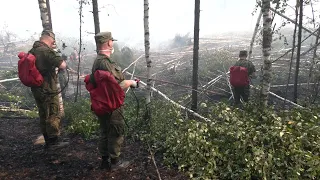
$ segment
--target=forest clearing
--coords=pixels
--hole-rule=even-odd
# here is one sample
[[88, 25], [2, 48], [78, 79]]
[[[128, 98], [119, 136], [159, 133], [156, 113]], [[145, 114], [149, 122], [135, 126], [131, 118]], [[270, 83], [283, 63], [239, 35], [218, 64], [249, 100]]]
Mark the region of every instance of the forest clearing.
[[[201, 35], [201, 15], [203, 6], [196, 0], [192, 3], [193, 9], [193, 33], [177, 33], [172, 39], [164, 40], [153, 48], [152, 33], [152, 20], [156, 13], [152, 14], [152, 0], [139, 1], [139, 6], [143, 7], [143, 32], [140, 33], [142, 45], [133, 46], [122, 40], [117, 40], [113, 30], [107, 42], [112, 41], [112, 50], [109, 50], [111, 63], [115, 62], [121, 68], [115, 69], [129, 82], [134, 83], [123, 89], [118, 81], [125, 95], [120, 114], [124, 122], [124, 140], [119, 158], [129, 162], [127, 167], [108, 171], [101, 168], [105, 158], [100, 147], [103, 130], [102, 120], [93, 107], [93, 95], [85, 79], [92, 73], [98, 59], [104, 50], [98, 38], [108, 33], [100, 23], [104, 6], [112, 6], [116, 12], [117, 7], [97, 0], [76, 0], [79, 26], [73, 30], [80, 37], [63, 37], [60, 32], [53, 34], [54, 43], [51, 49], [58, 57], [66, 62], [66, 72], [63, 76], [58, 66], [52, 70], [57, 78], [53, 86], [58, 87], [54, 96], [59, 102], [57, 111], [61, 116], [59, 140], [70, 143], [64, 148], [51, 150], [45, 133], [42, 133], [41, 106], [34, 90], [22, 83], [23, 77], [19, 77], [20, 52], [28, 52], [38, 38], [49, 37], [51, 32], [55, 32], [55, 23], [64, 23], [52, 20], [51, 14], [60, 13], [54, 8], [50, 9], [50, 4], [57, 4], [56, 0], [38, 0], [38, 5], [42, 30], [23, 40], [16, 34], [5, 28], [0, 33], [0, 179], [161, 179], [165, 180], [198, 179], [320, 179], [320, 114], [319, 97], [320, 75], [319, 57], [320, 16], [318, 0], [260, 0], [253, 3], [252, 12], [246, 12], [256, 18], [253, 22], [254, 28], [249, 32], [236, 31], [210, 35]], [[233, 65], [242, 59], [244, 51], [246, 55], [245, 60], [253, 64], [256, 78], [247, 67], [248, 79], [249, 101], [242, 95], [240, 104], [236, 104], [238, 94], [231, 82]], [[85, 13], [89, 8], [92, 15], [94, 33], [85, 32]], [[111, 152], [108, 157], [108, 166], [113, 167]], [[47, 113], [45, 122], [49, 123], [51, 115]], [[108, 120], [111, 122], [113, 110]]]

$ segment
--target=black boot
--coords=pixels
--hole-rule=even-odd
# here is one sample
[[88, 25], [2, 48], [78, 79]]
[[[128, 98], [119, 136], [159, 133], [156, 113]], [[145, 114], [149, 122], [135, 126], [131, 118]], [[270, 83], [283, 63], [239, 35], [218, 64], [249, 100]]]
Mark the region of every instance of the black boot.
[[48, 142], [49, 139], [47, 133], [43, 133], [43, 135], [45, 142]]
[[55, 149], [63, 148], [69, 145], [69, 142], [65, 142], [60, 140], [58, 137], [59, 136], [55, 136], [53, 137], [48, 137], [48, 140], [46, 142], [46, 147], [52, 150], [57, 150]]
[[118, 158], [111, 158], [111, 170], [114, 171], [121, 169], [123, 169], [127, 168], [130, 164], [130, 163], [129, 161], [125, 161]]
[[100, 165], [100, 169], [110, 171], [111, 169], [111, 164], [108, 156], [102, 156], [102, 160]]

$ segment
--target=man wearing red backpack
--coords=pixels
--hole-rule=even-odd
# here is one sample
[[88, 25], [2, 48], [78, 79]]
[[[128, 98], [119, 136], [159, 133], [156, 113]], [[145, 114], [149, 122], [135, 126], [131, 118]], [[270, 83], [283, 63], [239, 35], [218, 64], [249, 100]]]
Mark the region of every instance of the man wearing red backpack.
[[[111, 112], [107, 112], [99, 114], [98, 117], [100, 124], [100, 130], [99, 151], [102, 157], [102, 161], [100, 167], [101, 169], [105, 169], [109, 171], [128, 167], [129, 163], [128, 161], [125, 161], [119, 158], [120, 154], [121, 145], [123, 144], [124, 138], [125, 124], [124, 120], [122, 107], [121, 107]], [[96, 71], [99, 72], [98, 70], [106, 71], [111, 73], [117, 82], [119, 86], [120, 90], [125, 89], [129, 87], [138, 87], [138, 82], [134, 80], [125, 80], [120, 67], [115, 62], [110, 59], [110, 57], [114, 50], [113, 46], [113, 42], [116, 41], [112, 36], [111, 32], [102, 32], [95, 35], [95, 39], [98, 49], [98, 54], [94, 62], [92, 69], [92, 74], [95, 74]], [[95, 77], [90, 77], [90, 81], [96, 81], [91, 79]], [[119, 95], [125, 93], [118, 93]], [[112, 87], [112, 84], [108, 85]]]
[[61, 69], [66, 69], [66, 62], [62, 60], [61, 56], [54, 51], [53, 48], [55, 45], [55, 35], [52, 31], [48, 31], [44, 30], [42, 33], [39, 41], [34, 42], [33, 46], [29, 53], [33, 54], [36, 58], [35, 64], [37, 69], [43, 77], [43, 81], [42, 85], [35, 87], [31, 87], [31, 90], [35, 99], [39, 112], [41, 132], [42, 132], [45, 140], [46, 146], [51, 149], [61, 148], [69, 144], [66, 142], [62, 142], [60, 138], [60, 125], [59, 106], [58, 91], [56, 83], [57, 79], [57, 75], [55, 69], [57, 67]]
[[230, 68], [230, 84], [232, 85], [233, 89], [235, 104], [236, 105], [240, 104], [240, 99], [242, 98], [244, 102], [248, 102], [250, 93], [250, 79], [252, 78], [256, 78], [255, 74], [256, 70], [255, 67], [251, 61], [247, 60], [247, 51], [240, 51], [239, 55], [239, 59], [235, 64], [235, 65]]

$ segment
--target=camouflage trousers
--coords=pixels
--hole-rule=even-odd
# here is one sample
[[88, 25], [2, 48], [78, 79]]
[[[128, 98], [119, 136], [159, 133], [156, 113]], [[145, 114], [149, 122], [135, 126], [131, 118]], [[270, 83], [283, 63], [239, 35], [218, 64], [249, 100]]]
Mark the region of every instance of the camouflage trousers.
[[43, 91], [39, 88], [40, 89], [32, 90], [33, 95], [35, 99], [38, 110], [40, 121], [40, 126], [42, 134], [45, 136], [45, 135], [49, 138], [54, 138], [60, 135], [60, 122], [61, 118], [59, 114], [59, 100], [57, 95], [53, 96], [49, 96], [48, 94], [43, 93]]
[[123, 118], [120, 113], [122, 113], [122, 112], [117, 110], [112, 113], [101, 116], [98, 117], [100, 124], [100, 132], [99, 147], [99, 151], [102, 157], [103, 156], [104, 156], [112, 158], [117, 158], [120, 156], [121, 152], [121, 147], [123, 143], [124, 139], [124, 130], [125, 132], [124, 122]]
[[234, 87], [233, 90], [234, 95], [235, 105], [237, 105], [241, 103], [240, 99], [242, 98], [244, 102], [248, 102], [250, 94], [250, 87], [248, 86], [244, 86], [246, 87]]

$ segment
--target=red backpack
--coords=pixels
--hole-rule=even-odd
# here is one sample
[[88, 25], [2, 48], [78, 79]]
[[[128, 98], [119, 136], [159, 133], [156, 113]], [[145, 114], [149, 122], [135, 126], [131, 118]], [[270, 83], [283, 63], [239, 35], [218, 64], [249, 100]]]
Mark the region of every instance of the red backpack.
[[233, 66], [229, 68], [230, 74], [230, 84], [234, 87], [241, 87], [248, 86], [249, 84], [249, 82], [248, 69], [244, 67], [240, 66]]
[[33, 54], [29, 53], [20, 52], [18, 55], [19, 59], [20, 59], [18, 62], [18, 75], [20, 80], [25, 86], [32, 87], [37, 87], [41, 86], [44, 80], [43, 77], [37, 69], [35, 64], [36, 58]]
[[[104, 115], [108, 113], [110, 113], [119, 108], [124, 104], [125, 96], [125, 94], [123, 90], [118, 83], [115, 78], [110, 72], [101, 70], [97, 70], [94, 74], [88, 75], [86, 76], [84, 80], [86, 88], [89, 91], [91, 100], [91, 109], [95, 114], [99, 116]], [[90, 76], [94, 76], [91, 79], [94, 79], [94, 82], [91, 82], [90, 80]]]

